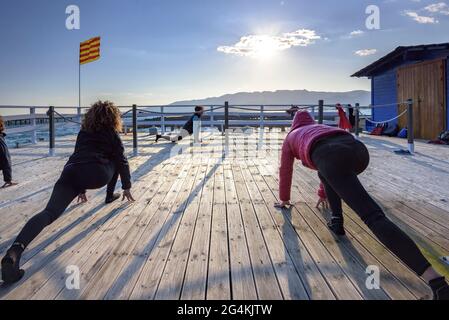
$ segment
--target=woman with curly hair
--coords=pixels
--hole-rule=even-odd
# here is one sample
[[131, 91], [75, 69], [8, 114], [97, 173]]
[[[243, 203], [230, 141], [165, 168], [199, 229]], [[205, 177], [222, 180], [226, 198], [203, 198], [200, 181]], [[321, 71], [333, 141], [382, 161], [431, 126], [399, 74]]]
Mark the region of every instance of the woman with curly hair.
[[134, 201], [130, 191], [131, 187], [130, 171], [122, 142], [118, 133], [122, 128], [120, 111], [113, 103], [98, 101], [86, 113], [81, 130], [78, 135], [74, 152], [67, 162], [59, 179], [55, 185], [50, 199], [45, 209], [29, 220], [17, 237], [12, 246], [1, 261], [2, 269], [2, 278], [5, 283], [13, 283], [19, 281], [24, 276], [24, 271], [19, 269], [21, 255], [30, 242], [46, 227], [59, 218], [74, 199], [78, 196], [78, 202], [87, 202], [86, 189], [98, 189], [107, 185], [106, 203], [110, 203], [118, 199], [120, 195], [114, 193], [116, 182], [120, 174], [123, 191], [123, 200]]
[[6, 188], [12, 186], [17, 185], [17, 183], [12, 181], [12, 170], [11, 159], [8, 147], [5, 140], [6, 134], [4, 133], [5, 129], [3, 118], [0, 115], [0, 169], [3, 173], [4, 181], [4, 185], [0, 188]]

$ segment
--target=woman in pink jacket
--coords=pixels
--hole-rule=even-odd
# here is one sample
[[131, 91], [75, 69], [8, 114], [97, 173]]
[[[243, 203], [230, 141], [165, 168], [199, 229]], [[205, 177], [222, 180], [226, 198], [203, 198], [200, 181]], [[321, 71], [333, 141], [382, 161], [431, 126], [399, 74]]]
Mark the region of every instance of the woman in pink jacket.
[[367, 168], [369, 163], [369, 153], [364, 144], [354, 138], [351, 134], [344, 130], [323, 125], [316, 124], [308, 112], [297, 112], [294, 119], [292, 127], [283, 144], [280, 171], [280, 203], [276, 204], [277, 207], [285, 207], [290, 205], [290, 201], [293, 167], [295, 159], [301, 160], [304, 166], [317, 171], [321, 182], [321, 187], [319, 192], [320, 200], [317, 204], [328, 202], [333, 215], [329, 224], [330, 229], [339, 236], [345, 234], [343, 224], [342, 199], [357, 213], [379, 240], [417, 274], [427, 281], [433, 292], [435, 300], [449, 300], [449, 286], [444, 278], [434, 270], [415, 244], [405, 233], [388, 219], [380, 207], [370, 196], [360, 182], [357, 176]]

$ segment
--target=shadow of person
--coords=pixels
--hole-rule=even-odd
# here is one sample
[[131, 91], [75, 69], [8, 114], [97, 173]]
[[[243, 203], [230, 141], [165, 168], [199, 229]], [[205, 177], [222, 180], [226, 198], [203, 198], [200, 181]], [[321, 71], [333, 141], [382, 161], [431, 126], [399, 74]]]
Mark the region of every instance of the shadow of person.
[[[310, 300], [312, 289], [306, 277], [301, 274], [300, 270], [305, 270], [306, 268], [303, 264], [303, 258], [301, 252], [301, 248], [299, 243], [299, 239], [292, 227], [291, 223], [292, 219], [292, 211], [294, 207], [292, 206], [288, 208], [280, 209], [279, 210], [282, 214], [282, 216], [284, 221], [281, 230], [285, 245], [284, 246], [284, 252], [285, 256], [290, 256], [295, 268], [300, 276], [301, 281], [308, 295]], [[295, 292], [296, 290], [298, 278], [289, 273], [287, 274], [289, 287], [291, 292]], [[300, 263], [302, 265], [297, 265]]]
[[[135, 259], [128, 264], [126, 268], [121, 271], [115, 280], [113, 286], [108, 290], [107, 295], [108, 299], [116, 299], [121, 294], [121, 290], [126, 283], [129, 282], [133, 274], [140, 274], [141, 269], [144, 268], [147, 263], [151, 258], [151, 254], [153, 251], [169, 232], [172, 228], [176, 227], [177, 223], [183, 216], [184, 211], [188, 204], [192, 202], [194, 198], [198, 196], [203, 187], [208, 180], [212, 178], [219, 167], [222, 161], [219, 159], [210, 170], [202, 181], [194, 189], [190, 191], [189, 196], [181, 203], [174, 208], [170, 208], [171, 215], [166, 219], [160, 229], [152, 238], [148, 239], [145, 247], [139, 252], [135, 254]], [[138, 277], [132, 280], [137, 283]], [[142, 255], [146, 259], [141, 259]], [[161, 274], [164, 270], [160, 270]], [[154, 290], [155, 295], [156, 290]]]

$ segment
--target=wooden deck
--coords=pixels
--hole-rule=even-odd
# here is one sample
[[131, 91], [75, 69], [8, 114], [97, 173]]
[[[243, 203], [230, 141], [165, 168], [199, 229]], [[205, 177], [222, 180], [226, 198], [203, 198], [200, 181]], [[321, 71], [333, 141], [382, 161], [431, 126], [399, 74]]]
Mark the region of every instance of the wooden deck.
[[[294, 209], [281, 211], [273, 208], [278, 192], [277, 172], [279, 151], [285, 132], [266, 132], [263, 138], [265, 143], [261, 148], [259, 134], [232, 134], [227, 145], [220, 134], [205, 134], [202, 146], [191, 146], [189, 141], [183, 141], [179, 146], [168, 143], [153, 144], [153, 138], [140, 136], [139, 156], [130, 158], [134, 183], [133, 193], [137, 200], [134, 204], [116, 203], [104, 206], [104, 190], [88, 192], [89, 203], [82, 205], [73, 204], [63, 216], [41, 234], [24, 253], [23, 266], [26, 271], [25, 277], [15, 286], [0, 286], [0, 299], [357, 299], [428, 299], [430, 294], [425, 284], [378, 242], [355, 214], [345, 206], [347, 237], [336, 239], [324, 225], [329, 213], [315, 210], [317, 181], [316, 173], [296, 164], [293, 189]], [[370, 149], [372, 158], [370, 168], [360, 179], [386, 209], [388, 215], [416, 240], [422, 250], [442, 272], [449, 276], [449, 267], [438, 261], [439, 257], [449, 255], [449, 148], [418, 143], [415, 157], [398, 156], [391, 152], [404, 144], [403, 140], [361, 137]], [[26, 221], [44, 207], [54, 184], [74, 146], [74, 136], [57, 139], [57, 157], [48, 158], [45, 144], [12, 150], [14, 176], [21, 186], [0, 191], [0, 252], [2, 256]], [[81, 290], [66, 289], [66, 268], [73, 265], [81, 270]], [[380, 267], [380, 290], [367, 290], [365, 283], [369, 264]], [[131, 137], [123, 137], [131, 155]], [[175, 156], [175, 148], [181, 147], [184, 153]]]

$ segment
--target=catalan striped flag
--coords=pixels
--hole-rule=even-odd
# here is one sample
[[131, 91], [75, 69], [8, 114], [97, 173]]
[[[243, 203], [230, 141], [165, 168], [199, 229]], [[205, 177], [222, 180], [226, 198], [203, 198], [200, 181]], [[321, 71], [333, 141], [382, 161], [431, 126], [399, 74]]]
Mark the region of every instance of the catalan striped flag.
[[80, 46], [80, 65], [89, 63], [98, 60], [100, 57], [100, 37], [96, 37], [81, 43]]

